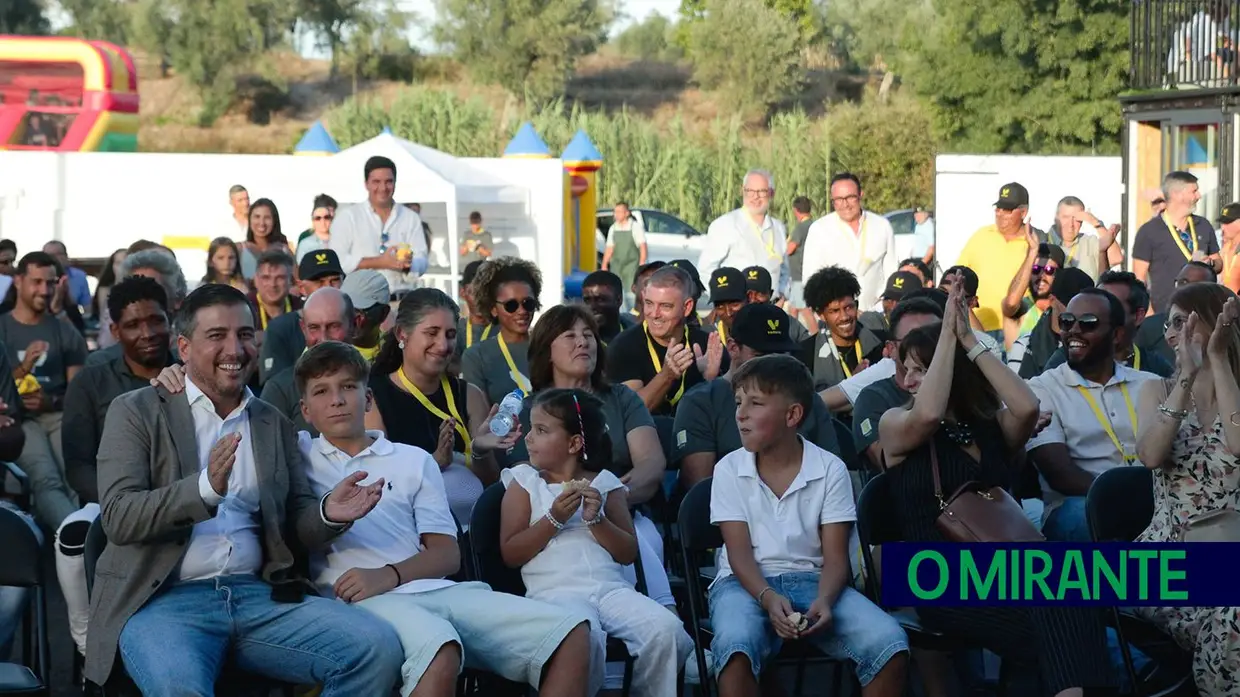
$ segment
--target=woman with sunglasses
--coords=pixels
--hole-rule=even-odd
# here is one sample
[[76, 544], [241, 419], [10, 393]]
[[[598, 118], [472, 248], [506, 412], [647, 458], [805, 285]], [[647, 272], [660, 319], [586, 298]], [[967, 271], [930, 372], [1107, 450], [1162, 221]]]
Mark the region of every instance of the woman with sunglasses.
[[262, 197], [251, 205], [249, 213], [249, 225], [245, 242], [242, 246], [241, 269], [243, 276], [247, 279], [253, 279], [257, 272], [258, 258], [268, 251], [280, 251], [291, 257], [293, 254], [282, 231], [278, 211], [273, 201]]
[[[1137, 539], [1146, 542], [1179, 542], [1195, 517], [1208, 513], [1240, 510], [1240, 385], [1240, 301], [1232, 291], [1215, 283], [1192, 283], [1177, 289], [1171, 297], [1166, 339], [1176, 350], [1177, 373], [1172, 379], [1147, 381], [1138, 395], [1140, 428], [1136, 455], [1154, 474], [1154, 513], [1149, 526]], [[1240, 672], [1240, 638], [1233, 629], [1240, 623], [1240, 607], [1152, 607], [1132, 609], [1170, 634], [1180, 646], [1193, 649], [1193, 675], [1201, 697], [1218, 697], [1235, 694], [1235, 675]]]
[[[942, 491], [949, 495], [967, 482], [976, 481], [984, 485], [1010, 487], [1016, 474], [1012, 467], [1034, 430], [1039, 417], [1039, 402], [1030, 387], [979, 342], [970, 327], [962, 282], [957, 277], [952, 284], [943, 322], [914, 329], [904, 338], [898, 354], [906, 369], [905, 389], [913, 395], [910, 405], [890, 409], [880, 418], [879, 435], [892, 494], [891, 509], [896, 514], [903, 541], [945, 542], [935, 523], [941, 513], [932, 472], [937, 459]], [[989, 649], [1020, 670], [1040, 674], [1043, 693], [1062, 697], [1082, 697], [1085, 688], [1106, 687], [1110, 681], [1105, 629], [1098, 615], [1087, 608], [1045, 607], [918, 607], [919, 618], [931, 627]]]
[[495, 318], [498, 323], [498, 332], [491, 332], [491, 339], [475, 343], [464, 352], [461, 361], [463, 378], [482, 389], [490, 404], [500, 404], [505, 396], [519, 389], [528, 397], [531, 391], [527, 353], [529, 334], [533, 316], [538, 309], [542, 282], [541, 273], [533, 263], [516, 257], [503, 257], [490, 260], [479, 268], [473, 282], [472, 291], [478, 314]]
[[499, 478], [494, 453], [509, 450], [521, 436], [519, 427], [503, 438], [492, 435], [487, 425], [497, 409], [489, 406], [480, 388], [447, 373], [457, 339], [458, 306], [441, 290], [421, 287], [405, 294], [398, 307], [394, 326], [387, 334], [374, 361], [370, 386], [377, 407], [366, 414], [367, 429], [382, 430], [392, 442], [410, 444], [432, 453], [441, 469], [451, 510], [461, 524], [467, 526], [474, 504], [485, 486]]
[[298, 238], [296, 252], [296, 260], [299, 265], [301, 260], [309, 252], [325, 250], [330, 248], [330, 232], [338, 202], [333, 198], [325, 194], [320, 194], [314, 198], [311, 217], [311, 227], [303, 232]]

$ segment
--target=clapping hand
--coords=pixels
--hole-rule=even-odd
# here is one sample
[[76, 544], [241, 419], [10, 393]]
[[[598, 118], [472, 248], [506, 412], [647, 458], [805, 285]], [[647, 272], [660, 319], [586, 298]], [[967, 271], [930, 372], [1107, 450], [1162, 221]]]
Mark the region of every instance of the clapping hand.
[[370, 485], [362, 486], [358, 484], [369, 475], [364, 471], [358, 471], [343, 479], [327, 496], [324, 505], [325, 516], [328, 521], [337, 524], [353, 522], [362, 518], [374, 508], [381, 498], [385, 480], [380, 478]]
[[682, 343], [678, 338], [673, 338], [669, 344], [664, 359], [663, 369], [669, 373], [673, 378], [679, 378], [694, 364], [695, 356], [694, 351]]
[[[1192, 312], [1186, 320], [1179, 336], [1176, 348], [1176, 361], [1177, 371], [1181, 376], [1186, 378], [1195, 377], [1202, 365], [1204, 356], [1203, 347], [1204, 342], [1199, 332], [1200, 320], [1196, 312]], [[1221, 314], [1219, 324], [1222, 319]]]
[[237, 451], [242, 436], [238, 433], [229, 433], [220, 438], [209, 451], [207, 471], [209, 484], [218, 496], [225, 496], [228, 491], [228, 482], [232, 469], [235, 464]]
[[433, 454], [433, 458], [442, 470], [448, 467], [452, 462], [454, 454], [455, 440], [455, 420], [450, 418], [442, 421], [438, 431], [438, 435], [437, 446]]
[[963, 343], [970, 339], [976, 341], [969, 324], [969, 311], [965, 300], [963, 280], [961, 274], [956, 274], [952, 278], [948, 299], [944, 314], [943, 325], [957, 340]]
[[1226, 361], [1229, 346], [1235, 343], [1237, 339], [1237, 333], [1240, 329], [1237, 325], [1240, 320], [1240, 300], [1233, 296], [1227, 300], [1216, 321], [1207, 346], [1207, 351], [1214, 362]]
[[711, 380], [717, 377], [721, 364], [722, 359], [723, 345], [716, 333], [712, 332], [707, 338], [705, 353], [698, 344], [693, 345], [693, 356], [699, 372], [705, 380]]

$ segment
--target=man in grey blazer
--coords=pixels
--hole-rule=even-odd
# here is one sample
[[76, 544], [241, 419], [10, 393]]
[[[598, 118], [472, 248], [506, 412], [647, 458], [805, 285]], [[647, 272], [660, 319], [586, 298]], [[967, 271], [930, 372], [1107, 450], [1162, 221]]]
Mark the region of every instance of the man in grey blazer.
[[92, 596], [85, 675], [98, 685], [107, 682], [119, 650], [125, 669], [145, 695], [213, 695], [216, 679], [226, 659], [240, 669], [286, 682], [323, 685], [322, 697], [386, 696], [397, 682], [403, 657], [399, 640], [388, 625], [352, 607], [305, 593], [313, 588], [295, 564], [294, 550], [320, 548], [375, 506], [385, 482], [361, 487], [366, 472], [354, 472], [320, 500], [312, 494], [291, 424], [245, 388], [257, 362], [254, 317], [244, 295], [230, 286], [206, 285], [188, 296], [178, 314], [178, 348], [186, 368], [186, 391], [173, 396], [160, 388], [145, 388], [117, 397], [109, 410], [97, 460], [102, 523], [109, 542], [98, 563]]

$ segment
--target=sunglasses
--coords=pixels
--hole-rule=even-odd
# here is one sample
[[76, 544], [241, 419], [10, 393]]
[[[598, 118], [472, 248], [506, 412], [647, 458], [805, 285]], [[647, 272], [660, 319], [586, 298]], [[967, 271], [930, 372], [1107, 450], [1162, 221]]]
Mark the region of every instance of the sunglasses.
[[1150, 204], [1152, 206], [1156, 206], [1163, 205], [1167, 202], [1162, 198], [1158, 198], [1151, 201]]
[[1089, 332], [1095, 329], [1101, 324], [1101, 320], [1098, 316], [1091, 314], [1086, 314], [1079, 317], [1071, 313], [1065, 313], [1059, 314], [1059, 321], [1061, 333], [1065, 333], [1071, 330], [1073, 326], [1078, 324], [1083, 332]]
[[1048, 265], [1042, 265], [1034, 264], [1031, 270], [1033, 275], [1043, 274], [1047, 276], [1053, 276], [1058, 269], [1056, 266]]
[[516, 313], [519, 307], [532, 314], [537, 308], [537, 302], [533, 297], [528, 297], [521, 300], [511, 299], [500, 303], [501, 308], [506, 312], [510, 314]]
[[330, 215], [321, 215], [313, 216], [313, 221], [333, 220], [334, 216], [329, 214]]

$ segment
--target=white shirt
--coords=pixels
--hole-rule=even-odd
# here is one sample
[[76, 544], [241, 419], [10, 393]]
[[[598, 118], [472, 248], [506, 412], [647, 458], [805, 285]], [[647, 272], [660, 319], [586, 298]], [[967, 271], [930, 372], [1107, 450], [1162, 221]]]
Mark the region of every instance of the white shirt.
[[634, 244], [639, 246], [645, 243], [645, 231], [642, 223], [634, 218], [629, 219], [630, 226], [629, 230], [619, 227], [617, 223], [613, 223], [609, 228], [605, 241], [605, 247], [610, 247], [614, 246], [614, 234], [617, 230], [631, 233]]
[[426, 271], [428, 264], [428, 250], [420, 216], [403, 205], [395, 204], [385, 223], [367, 201], [338, 208], [332, 227], [328, 247], [337, 253], [343, 270], [347, 273], [355, 271], [363, 258], [379, 256], [397, 244], [408, 244], [412, 252], [411, 270], [407, 273], [384, 269], [380, 272], [387, 278], [391, 292], [413, 288], [419, 276]]
[[[366, 486], [381, 478], [385, 480], [385, 488], [377, 506], [333, 541], [324, 553], [314, 554], [311, 559], [311, 574], [321, 591], [328, 597], [333, 597], [332, 588], [339, 577], [352, 568], [381, 568], [388, 564], [398, 564], [420, 552], [420, 537], [425, 534], [442, 534], [455, 539], [457, 527], [450, 510], [439, 468], [429, 453], [414, 446], [392, 443], [379, 431], [366, 431], [374, 443], [352, 458], [321, 436], [312, 439], [304, 430], [298, 434], [299, 448], [306, 461], [309, 484], [320, 500], [346, 477], [360, 470], [366, 471], [369, 476], [358, 485]], [[455, 582], [445, 579], [415, 579], [393, 589], [392, 593], [420, 593], [451, 586]]]
[[769, 215], [765, 216], [760, 227], [754, 223], [745, 208], [739, 208], [716, 219], [710, 224], [702, 253], [697, 264], [698, 271], [705, 276], [726, 265], [741, 270], [750, 266], [763, 266], [770, 273], [776, 296], [787, 297], [792, 282], [786, 254], [787, 236], [784, 224]]
[[[821, 570], [823, 562], [820, 527], [827, 524], [856, 522], [856, 511], [850, 477], [844, 463], [838, 457], [803, 439], [803, 457], [800, 470], [782, 497], [777, 497], [758, 475], [754, 454], [742, 448], [726, 455], [715, 467], [711, 493], [711, 522], [716, 525], [725, 522], [745, 522], [748, 526], [755, 559], [766, 578], [786, 573]], [[733, 574], [725, 548], [719, 551], [717, 581]]]
[[[1122, 389], [1126, 388], [1132, 409], [1132, 415], [1136, 413], [1139, 389], [1145, 381], [1160, 379], [1155, 374], [1137, 371], [1117, 362], [1113, 377], [1104, 385], [1089, 382], [1065, 363], [1029, 380], [1029, 385], [1040, 401], [1040, 410], [1052, 412], [1051, 423], [1026, 444], [1028, 452], [1042, 445], [1061, 443], [1065, 444], [1074, 463], [1082, 469], [1096, 476], [1105, 471], [1125, 464], [1124, 454], [1120, 453], [1079, 388], [1084, 387], [1107, 419], [1127, 455], [1135, 458], [1137, 424], [1133, 423]], [[1051, 489], [1043, 478], [1042, 483], [1047, 514], [1062, 502], [1063, 495]]]
[[239, 244], [247, 241], [248, 225], [248, 221], [245, 223], [239, 222], [235, 217], [233, 211], [230, 206], [227, 216], [221, 225], [220, 232], [216, 237], [225, 237]]
[[[180, 565], [179, 581], [202, 580], [224, 575], [257, 574], [262, 567], [263, 553], [260, 538], [260, 494], [248, 410], [253, 394], [246, 388], [240, 405], [224, 419], [219, 417], [211, 400], [187, 375], [185, 379], [185, 392], [191, 412], [200, 467], [199, 492], [205, 504], [217, 509], [214, 517], [193, 526], [190, 541]], [[238, 432], [241, 437], [225, 496], [218, 495], [210, 484], [207, 468], [211, 450], [221, 437]]]
[[816, 272], [828, 266], [836, 265], [853, 272], [857, 277], [861, 287], [861, 292], [857, 302], [860, 308], [870, 307], [879, 301], [888, 277], [897, 270], [898, 259], [895, 248], [894, 233], [890, 223], [885, 217], [869, 211], [863, 211], [856, 232], [833, 212], [814, 222], [808, 230], [803, 255], [803, 278], [807, 279]]

